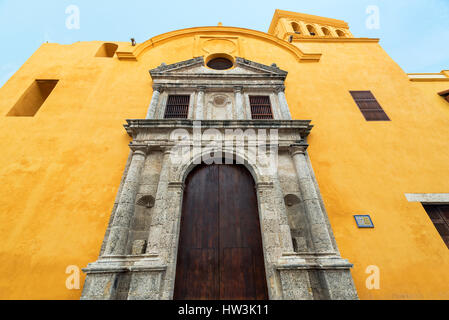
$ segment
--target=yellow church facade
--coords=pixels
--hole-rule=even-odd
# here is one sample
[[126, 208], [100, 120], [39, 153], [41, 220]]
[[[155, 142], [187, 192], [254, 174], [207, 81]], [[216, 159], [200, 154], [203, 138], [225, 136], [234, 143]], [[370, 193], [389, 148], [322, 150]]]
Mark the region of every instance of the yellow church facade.
[[[264, 85], [272, 108], [272, 118], [282, 141], [290, 141], [288, 137], [297, 135], [295, 142], [280, 146], [280, 163], [287, 168], [274, 183], [276, 199], [279, 224], [271, 227], [263, 196], [272, 185], [248, 167], [256, 183], [261, 232], [261, 261], [265, 294], [256, 296], [272, 299], [449, 299], [449, 147], [449, 71], [433, 74], [408, 74], [379, 46], [379, 39], [356, 38], [345, 21], [277, 10], [268, 32], [223, 26], [189, 28], [166, 33], [137, 44], [121, 42], [79, 42], [69, 45], [43, 44], [0, 90], [0, 138], [2, 142], [0, 161], [1, 190], [0, 207], [2, 242], [0, 246], [0, 299], [156, 298], [161, 299], [187, 298], [177, 286], [180, 282], [178, 246], [166, 254], [155, 251], [133, 249], [140, 244], [151, 247], [152, 231], [124, 232], [135, 241], [124, 245], [130, 248], [116, 251], [108, 236], [121, 228], [110, 214], [123, 204], [121, 195], [128, 186], [143, 189], [143, 178], [133, 186], [129, 168], [141, 161], [149, 164], [162, 162], [167, 151], [167, 142], [155, 151], [162, 154], [152, 158], [153, 147], [142, 136], [161, 134], [167, 123], [190, 132], [195, 120], [210, 128], [247, 127], [270, 129], [254, 117], [253, 100], [266, 94], [256, 87]], [[159, 178], [154, 194], [136, 190], [130, 213], [169, 207], [168, 195], [156, 191], [164, 182]], [[157, 111], [164, 102], [170, 105], [170, 96], [187, 97], [191, 94], [184, 121], [166, 122], [168, 111]], [[311, 240], [293, 230], [295, 200], [304, 204]], [[167, 192], [182, 196], [191, 181], [187, 173], [167, 183]], [[307, 189], [300, 184], [312, 180], [321, 207], [312, 212]], [[304, 179], [295, 158], [298, 148], [307, 161], [310, 171]], [[132, 288], [147, 272], [158, 289]], [[216, 61], [233, 65], [223, 71], [208, 73]], [[229, 117], [218, 107], [227, 96], [233, 116]], [[298, 173], [298, 191], [288, 191], [289, 178]], [[181, 222], [174, 222], [174, 244], [184, 229]], [[220, 93], [215, 83], [226, 84], [234, 88]], [[184, 193], [184, 208], [180, 201], [179, 216], [184, 216], [188, 195]], [[131, 280], [117, 276], [119, 259], [121, 274], [130, 271]], [[329, 265], [332, 273], [326, 271], [321, 261], [339, 261]], [[324, 230], [328, 247], [319, 250]], [[85, 283], [100, 290], [100, 295], [83, 287]], [[272, 239], [270, 228], [278, 229], [279, 239]], [[270, 243], [290, 242], [274, 250]], [[135, 274], [140, 262], [149, 263]], [[113, 294], [111, 287], [125, 286]], [[147, 292], [160, 289], [161, 293], [153, 295]], [[148, 225], [158, 231], [153, 219]]]

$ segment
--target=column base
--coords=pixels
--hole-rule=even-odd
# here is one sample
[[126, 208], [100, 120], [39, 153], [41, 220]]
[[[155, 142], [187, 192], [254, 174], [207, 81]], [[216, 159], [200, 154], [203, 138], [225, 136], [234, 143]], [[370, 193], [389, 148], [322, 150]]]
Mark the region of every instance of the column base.
[[83, 270], [87, 275], [81, 299], [82, 300], [158, 300], [161, 295], [161, 285], [166, 268], [161, 262], [158, 255], [151, 255], [128, 256], [103, 256], [96, 262], [90, 264]]
[[283, 299], [288, 300], [358, 300], [357, 292], [352, 277], [350, 270], [353, 266], [346, 260], [334, 254], [329, 253], [313, 254], [307, 253], [303, 254], [293, 253], [285, 253], [278, 262], [277, 269], [280, 276], [282, 289]]

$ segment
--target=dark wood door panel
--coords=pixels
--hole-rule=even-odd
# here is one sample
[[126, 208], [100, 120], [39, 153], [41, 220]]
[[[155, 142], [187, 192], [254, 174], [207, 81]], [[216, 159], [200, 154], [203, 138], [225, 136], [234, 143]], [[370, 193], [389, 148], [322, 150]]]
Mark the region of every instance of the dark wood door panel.
[[184, 300], [217, 300], [219, 297], [219, 282], [217, 266], [218, 268], [218, 250], [214, 249], [189, 249], [183, 248], [179, 263], [179, 267], [177, 271], [177, 281], [175, 293], [175, 300], [181, 299]]
[[250, 248], [225, 248], [221, 250], [220, 280], [220, 299], [227, 300], [255, 300], [256, 296], [255, 275], [254, 270], [253, 255]]
[[202, 166], [195, 169], [188, 178], [186, 184], [186, 188], [183, 205], [183, 211], [181, 223], [180, 245], [187, 248], [218, 248], [218, 184], [215, 182], [218, 181], [218, 168], [215, 166]]
[[251, 175], [244, 166], [214, 165], [202, 165], [194, 169], [187, 179], [182, 214], [174, 299], [183, 300], [221, 299], [232, 300], [264, 300], [268, 299], [259, 217], [254, 181]]

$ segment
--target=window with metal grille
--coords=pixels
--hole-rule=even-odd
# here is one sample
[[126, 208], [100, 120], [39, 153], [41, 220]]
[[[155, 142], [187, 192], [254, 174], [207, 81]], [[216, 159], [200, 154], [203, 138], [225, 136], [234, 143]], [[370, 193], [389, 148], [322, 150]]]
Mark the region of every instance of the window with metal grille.
[[249, 96], [250, 102], [252, 116], [252, 119], [256, 120], [259, 119], [273, 119], [272, 106], [271, 108], [270, 97], [268, 96]]
[[427, 213], [449, 249], [449, 205], [423, 205]]
[[165, 113], [164, 119], [187, 119], [189, 110], [190, 96], [188, 95], [169, 95]]
[[374, 96], [371, 91], [350, 91], [353, 98], [367, 121], [390, 121], [390, 119], [384, 111]]

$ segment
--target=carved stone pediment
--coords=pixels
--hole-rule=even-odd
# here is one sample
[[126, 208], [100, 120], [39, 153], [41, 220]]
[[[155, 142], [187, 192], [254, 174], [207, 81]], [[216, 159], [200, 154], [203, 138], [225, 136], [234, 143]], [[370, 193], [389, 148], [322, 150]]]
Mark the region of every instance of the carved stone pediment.
[[150, 74], [154, 82], [166, 85], [175, 84], [172, 80], [176, 80], [177, 86], [185, 86], [194, 81], [197, 86], [203, 82], [210, 85], [210, 81], [215, 79], [220, 80], [230, 80], [236, 85], [240, 84], [247, 85], [253, 82], [269, 81], [271, 83], [283, 84], [287, 76], [288, 72], [282, 70], [274, 64], [270, 66], [258, 63], [252, 61], [237, 57], [233, 68], [228, 70], [217, 70], [211, 69], [205, 66], [205, 62], [203, 57], [196, 58], [168, 65], [164, 64], [154, 69], [150, 70]]

